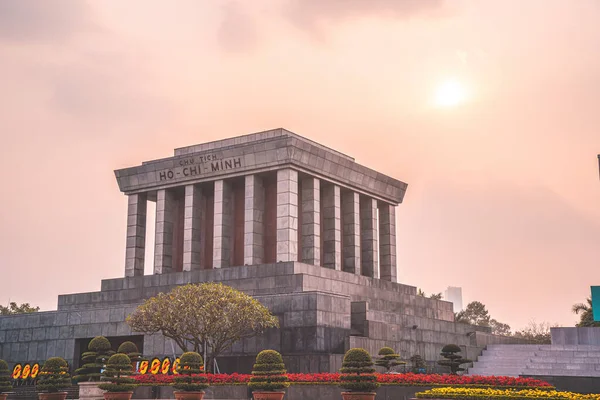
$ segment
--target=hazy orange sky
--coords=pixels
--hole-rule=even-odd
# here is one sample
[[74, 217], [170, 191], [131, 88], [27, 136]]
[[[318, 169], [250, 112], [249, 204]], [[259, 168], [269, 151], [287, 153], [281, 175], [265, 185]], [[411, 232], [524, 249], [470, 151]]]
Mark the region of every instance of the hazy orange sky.
[[[462, 286], [465, 303], [474, 299], [485, 303], [493, 317], [520, 329], [532, 319], [571, 326], [577, 318], [569, 308], [589, 295], [589, 285], [600, 284], [600, 187], [597, 156], [600, 146], [600, 3], [593, 0], [564, 1], [307, 0], [201, 1], [97, 0], [0, 1], [0, 175], [3, 191], [0, 203], [0, 302], [30, 302], [47, 310], [56, 308], [57, 294], [99, 290], [101, 279], [123, 276], [127, 199], [119, 192], [112, 170], [171, 155], [174, 148], [281, 126], [353, 156], [358, 162], [409, 183], [407, 194], [398, 211], [399, 280], [430, 292], [441, 292], [449, 285]], [[433, 102], [436, 89], [449, 78], [460, 82], [469, 94], [466, 103], [442, 109]]]

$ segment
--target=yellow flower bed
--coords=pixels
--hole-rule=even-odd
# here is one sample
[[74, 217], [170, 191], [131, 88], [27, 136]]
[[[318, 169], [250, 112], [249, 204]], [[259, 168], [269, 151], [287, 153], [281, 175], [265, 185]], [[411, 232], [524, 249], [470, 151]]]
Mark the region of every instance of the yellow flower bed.
[[442, 399], [479, 400], [487, 399], [500, 400], [522, 400], [533, 399], [556, 400], [600, 400], [600, 394], [582, 394], [552, 390], [526, 389], [500, 389], [486, 388], [488, 389], [474, 388], [446, 387], [448, 388], [436, 388], [415, 394], [417, 398]]

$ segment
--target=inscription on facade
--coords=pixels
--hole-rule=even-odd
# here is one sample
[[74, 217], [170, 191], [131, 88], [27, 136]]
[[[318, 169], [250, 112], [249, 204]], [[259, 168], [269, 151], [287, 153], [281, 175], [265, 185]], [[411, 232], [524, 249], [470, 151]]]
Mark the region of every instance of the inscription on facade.
[[243, 157], [234, 157], [223, 159], [219, 159], [214, 153], [209, 155], [190, 157], [179, 160], [179, 166], [169, 169], [162, 170], [156, 172], [158, 181], [164, 181], [184, 179], [204, 175], [237, 169], [243, 166]]

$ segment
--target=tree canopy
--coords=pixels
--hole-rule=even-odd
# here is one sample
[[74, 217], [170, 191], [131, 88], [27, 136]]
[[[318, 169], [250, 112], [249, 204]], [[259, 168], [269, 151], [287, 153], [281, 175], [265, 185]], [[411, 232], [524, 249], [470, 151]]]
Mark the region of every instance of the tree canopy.
[[28, 303], [23, 303], [19, 305], [15, 302], [10, 302], [8, 306], [0, 306], [0, 315], [7, 315], [20, 314], [38, 312], [40, 308], [36, 306], [37, 307], [33, 307]]
[[457, 322], [486, 327], [490, 327], [493, 334], [503, 335], [507, 336], [511, 334], [511, 328], [508, 324], [502, 323], [494, 319], [492, 319], [485, 305], [478, 301], [473, 301], [468, 304], [465, 309], [455, 314], [455, 321]]
[[[434, 293], [429, 296], [429, 298], [436, 300], [441, 300], [442, 298], [443, 297], [441, 292], [439, 293]], [[419, 288], [417, 292], [417, 294], [418, 296], [427, 297], [426, 293], [421, 289]]]
[[580, 316], [580, 322], [575, 325], [578, 327], [600, 327], [600, 322], [594, 321], [593, 315], [592, 302], [592, 298], [587, 298], [585, 303], [580, 303], [572, 305], [572, 311], [576, 314]]
[[454, 344], [448, 344], [442, 348], [440, 355], [446, 359], [437, 361], [437, 363], [442, 366], [445, 366], [449, 367], [452, 375], [455, 375], [459, 372], [465, 369], [459, 366], [472, 361], [464, 358], [459, 354], [461, 350], [459, 346]]
[[237, 341], [263, 333], [266, 329], [279, 327], [278, 319], [263, 305], [251, 296], [220, 283], [209, 282], [200, 284], [189, 284], [177, 287], [167, 293], [161, 293], [147, 300], [128, 316], [127, 321], [134, 331], [150, 334], [159, 333], [171, 339], [185, 352], [190, 351], [201, 352], [205, 341], [213, 358], [232, 346]]

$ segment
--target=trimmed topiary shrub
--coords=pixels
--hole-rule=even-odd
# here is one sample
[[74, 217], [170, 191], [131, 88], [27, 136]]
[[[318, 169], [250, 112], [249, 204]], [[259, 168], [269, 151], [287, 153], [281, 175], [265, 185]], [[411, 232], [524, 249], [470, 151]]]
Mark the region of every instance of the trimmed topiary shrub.
[[133, 373], [132, 368], [131, 361], [127, 355], [123, 354], [114, 354], [109, 359], [106, 365], [106, 368], [103, 373], [102, 381], [108, 381], [111, 383], [102, 383], [97, 387], [108, 392], [131, 392], [135, 387], [135, 380], [129, 376]]
[[257, 356], [252, 372], [252, 376], [248, 385], [253, 391], [262, 391], [273, 392], [282, 391], [289, 386], [287, 372], [280, 353], [273, 350], [262, 350]]
[[100, 381], [102, 376], [101, 372], [109, 358], [114, 352], [108, 339], [102, 336], [98, 336], [93, 338], [88, 345], [88, 351], [83, 353], [81, 357], [83, 362], [83, 365], [75, 371], [75, 375], [73, 378], [75, 382], [92, 381]]
[[185, 352], [180, 358], [180, 362], [176, 370], [178, 374], [174, 378], [175, 383], [173, 385], [175, 390], [188, 392], [197, 392], [202, 391], [208, 387], [206, 375], [202, 372], [203, 363], [203, 359], [201, 355], [195, 352]]
[[382, 347], [378, 353], [378, 360], [374, 363], [377, 365], [385, 368], [388, 373], [393, 367], [406, 364], [406, 362], [400, 360], [400, 356], [390, 347]]
[[142, 355], [139, 351], [138, 347], [133, 342], [129, 341], [124, 341], [119, 347], [117, 351], [117, 353], [125, 354], [129, 357], [132, 362], [132, 363], [136, 363], [142, 360]]
[[426, 369], [427, 365], [426, 363], [420, 355], [416, 354], [410, 358], [410, 360], [412, 365], [411, 370], [414, 373], [426, 373]]
[[52, 357], [45, 362], [38, 376], [36, 387], [39, 391], [53, 393], [59, 392], [71, 386], [71, 382], [67, 363], [62, 357]]
[[0, 394], [8, 392], [12, 390], [12, 386], [10, 380], [10, 372], [8, 366], [8, 365], [4, 360], [0, 359]]
[[440, 365], [449, 367], [452, 375], [457, 375], [457, 372], [465, 370], [459, 365], [471, 362], [471, 360], [465, 359], [459, 354], [461, 350], [459, 346], [454, 344], [448, 344], [442, 348], [440, 355], [444, 357], [444, 360], [439, 360], [438, 363]]
[[340, 387], [351, 392], [374, 392], [380, 386], [374, 373], [373, 362], [370, 355], [365, 349], [359, 348], [352, 348], [346, 352], [340, 371], [342, 374], [340, 377]]

